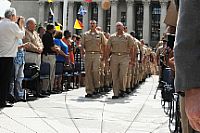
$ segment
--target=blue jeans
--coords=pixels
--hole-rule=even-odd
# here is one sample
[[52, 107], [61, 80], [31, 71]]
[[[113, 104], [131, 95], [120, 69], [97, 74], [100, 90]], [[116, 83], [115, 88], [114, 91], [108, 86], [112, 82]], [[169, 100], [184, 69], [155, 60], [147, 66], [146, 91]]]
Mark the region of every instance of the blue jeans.
[[[23, 98], [24, 94], [24, 92], [22, 88], [22, 83], [24, 76], [24, 71], [23, 73], [24, 69], [24, 64], [14, 64], [14, 68], [15, 72], [13, 75], [14, 76], [12, 81], [10, 85], [10, 94], [17, 97], [22, 98]], [[16, 92], [16, 96], [14, 93], [14, 80], [15, 82]]]

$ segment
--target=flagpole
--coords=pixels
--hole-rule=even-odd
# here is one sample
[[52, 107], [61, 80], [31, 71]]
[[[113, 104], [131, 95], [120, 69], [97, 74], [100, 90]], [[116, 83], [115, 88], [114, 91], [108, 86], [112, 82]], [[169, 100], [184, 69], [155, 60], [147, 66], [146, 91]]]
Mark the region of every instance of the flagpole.
[[64, 30], [68, 29], [66, 28], [67, 20], [67, 13], [68, 9], [67, 11], [68, 4], [68, 0], [62, 0], [64, 1], [63, 12], [63, 30]]

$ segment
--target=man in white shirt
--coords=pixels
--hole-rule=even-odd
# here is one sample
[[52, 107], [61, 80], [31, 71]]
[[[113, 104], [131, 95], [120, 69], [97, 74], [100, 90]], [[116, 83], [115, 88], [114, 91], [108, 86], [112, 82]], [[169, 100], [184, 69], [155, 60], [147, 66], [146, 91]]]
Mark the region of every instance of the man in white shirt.
[[16, 10], [13, 8], [11, 8], [5, 11], [5, 18], [0, 21], [0, 108], [7, 107], [6, 99], [9, 91], [9, 87], [11, 78], [11, 72], [13, 65], [13, 58], [16, 57], [18, 46], [15, 42], [19, 39], [21, 39], [24, 37], [25, 33], [24, 26], [24, 22], [22, 18], [20, 22], [19, 21], [19, 26], [15, 23], [16, 19]]

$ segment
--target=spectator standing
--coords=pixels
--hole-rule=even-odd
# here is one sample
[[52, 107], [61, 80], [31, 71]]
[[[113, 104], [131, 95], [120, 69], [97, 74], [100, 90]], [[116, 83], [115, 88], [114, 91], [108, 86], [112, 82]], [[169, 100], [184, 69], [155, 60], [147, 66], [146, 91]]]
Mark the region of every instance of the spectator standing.
[[[67, 55], [68, 55], [68, 46], [64, 44], [63, 40], [62, 42], [63, 33], [60, 31], [56, 31], [55, 35], [54, 36], [54, 41], [55, 45], [56, 45], [61, 48], [62, 51]], [[57, 92], [61, 92], [62, 90], [62, 75], [59, 75], [59, 76], [55, 78], [54, 84], [53, 91]], [[65, 64], [70, 60], [68, 59], [67, 59], [60, 55], [57, 55], [56, 58], [56, 63], [61, 63], [63, 66], [64, 68], [64, 64]]]
[[39, 26], [41, 27], [38, 27], [37, 31], [41, 39], [42, 39], [43, 35], [44, 35], [46, 30], [45, 29], [43, 26]]
[[16, 10], [13, 8], [9, 8], [11, 9], [6, 10], [5, 14], [5, 18], [0, 21], [0, 48], [1, 46], [0, 53], [0, 76], [1, 74], [0, 81], [0, 108], [11, 106], [6, 103], [6, 99], [8, 94], [10, 82], [11, 80], [11, 73], [13, 66], [13, 58], [16, 57], [18, 48], [18, 44], [17, 46], [16, 43], [17, 39], [21, 39], [23, 38], [25, 34], [24, 27], [24, 22], [22, 21], [19, 22], [19, 26], [15, 23], [16, 19]]
[[67, 46], [68, 44], [68, 49], [70, 60], [70, 62], [74, 64], [74, 53], [73, 46], [71, 38], [71, 32], [69, 30], [65, 30], [67, 31], [64, 31], [64, 38], [62, 40]]
[[43, 50], [43, 46], [44, 47], [41, 39], [40, 38], [39, 34], [35, 31], [36, 29], [36, 20], [33, 18], [28, 18], [26, 22], [26, 29], [25, 38], [23, 39], [23, 43], [29, 43], [30, 45], [31, 46], [27, 49], [26, 50], [25, 57], [25, 61], [28, 63], [35, 63], [40, 69], [41, 59], [41, 54]]
[[[14, 59], [14, 66], [13, 70], [12, 79], [10, 86], [10, 93], [14, 98], [15, 96], [15, 100], [23, 100], [23, 98], [25, 94], [24, 95], [24, 90], [22, 88], [22, 83], [24, 76], [24, 72], [25, 56], [24, 50], [29, 47], [27, 46], [29, 45], [28, 43], [24, 44], [23, 45], [22, 39], [18, 39], [16, 42], [16, 43], [18, 46], [18, 50], [17, 55]], [[20, 22], [21, 21], [25, 21], [23, 17], [19, 17], [17, 21], [18, 27]], [[14, 88], [16, 89], [16, 93], [14, 93]]]
[[42, 62], [46, 62], [50, 64], [50, 82], [51, 82], [50, 84], [48, 79], [43, 80], [42, 87], [43, 94], [49, 94], [48, 91], [50, 91], [51, 87], [53, 87], [55, 78], [55, 71], [56, 55], [58, 54], [62, 55], [65, 59], [68, 59], [68, 56], [59, 48], [61, 47], [56, 46], [53, 39], [53, 36], [55, 32], [55, 26], [52, 24], [48, 24], [46, 28], [46, 32], [43, 36], [42, 40], [44, 45], [43, 58]]

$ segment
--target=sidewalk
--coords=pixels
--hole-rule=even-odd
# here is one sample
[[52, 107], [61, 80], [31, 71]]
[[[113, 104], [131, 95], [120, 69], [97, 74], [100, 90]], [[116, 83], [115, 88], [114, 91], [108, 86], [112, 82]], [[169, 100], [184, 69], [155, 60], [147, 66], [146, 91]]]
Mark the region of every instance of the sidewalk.
[[168, 118], [165, 114], [161, 106], [160, 97], [160, 91], [158, 91], [156, 99], [154, 99], [154, 95], [158, 84], [158, 79], [157, 75], [147, 79], [145, 83], [140, 86], [135, 92], [128, 97], [122, 99], [112, 100], [112, 92], [106, 95], [96, 99], [88, 99], [84, 98], [85, 93], [83, 88], [78, 89], [55, 95], [52, 95], [48, 98], [44, 98], [33, 101], [23, 102], [16, 103], [13, 108], [5, 108], [0, 111], [0, 133], [68, 133], [169, 133], [168, 126]]

